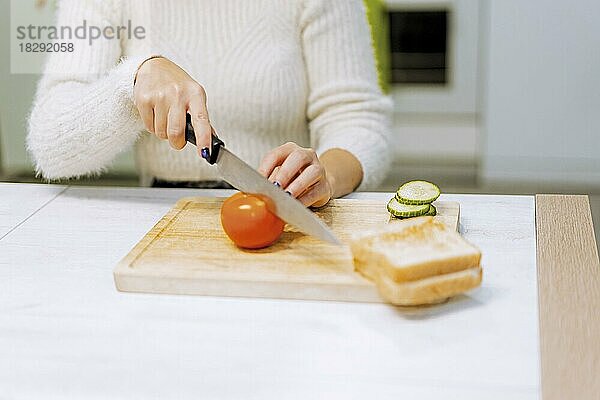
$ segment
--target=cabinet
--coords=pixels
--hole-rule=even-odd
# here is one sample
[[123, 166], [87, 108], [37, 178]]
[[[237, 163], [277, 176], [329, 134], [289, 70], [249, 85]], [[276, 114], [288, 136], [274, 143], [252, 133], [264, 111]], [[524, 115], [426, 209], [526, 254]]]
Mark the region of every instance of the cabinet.
[[597, 48], [600, 41], [600, 4], [597, 0], [561, 1], [531, 0], [487, 0], [485, 63], [483, 103], [484, 140], [481, 177], [488, 182], [502, 181], [543, 182], [557, 185], [600, 186], [600, 53]]
[[[446, 50], [444, 56], [447, 82], [443, 84], [396, 84], [391, 87], [390, 94], [394, 101], [394, 110], [393, 131], [396, 157], [398, 161], [414, 163], [418, 165], [442, 165], [441, 169], [450, 164], [464, 166], [468, 169], [475, 168], [479, 157], [479, 147], [481, 130], [479, 94], [480, 90], [480, 36], [483, 28], [480, 24], [481, 0], [385, 0], [389, 12], [415, 12], [419, 13], [442, 12], [447, 14]], [[408, 34], [418, 35], [421, 43], [425, 42], [435, 28], [423, 25]], [[400, 53], [392, 57], [403, 57]]]

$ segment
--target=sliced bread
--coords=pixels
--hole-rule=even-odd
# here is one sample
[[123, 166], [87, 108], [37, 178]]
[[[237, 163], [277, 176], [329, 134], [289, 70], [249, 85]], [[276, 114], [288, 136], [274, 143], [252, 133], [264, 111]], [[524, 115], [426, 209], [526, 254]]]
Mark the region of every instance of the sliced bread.
[[480, 285], [482, 278], [482, 271], [481, 266], [460, 271], [426, 278], [414, 281], [410, 281], [399, 283], [391, 280], [385, 274], [373, 276], [376, 272], [366, 276], [375, 282], [381, 295], [384, 299], [392, 304], [400, 306], [409, 306], [435, 304], [443, 302], [449, 298], [467, 291]]
[[391, 280], [398, 282], [411, 281], [458, 271], [479, 266], [481, 257], [480, 251], [461, 237], [458, 233], [447, 228], [443, 223], [436, 221], [433, 217], [427, 216], [409, 219], [388, 225], [379, 231], [365, 233], [354, 238], [351, 243], [351, 247], [354, 258], [360, 265], [376, 265], [378, 269], [383, 269]]
[[375, 282], [382, 297], [391, 303], [397, 305], [417, 305], [438, 303], [481, 284], [482, 272], [480, 265], [481, 255], [479, 250], [464, 239], [457, 233], [431, 217], [419, 217], [388, 225], [380, 231], [362, 234], [355, 238], [351, 244], [356, 269], [365, 276]]

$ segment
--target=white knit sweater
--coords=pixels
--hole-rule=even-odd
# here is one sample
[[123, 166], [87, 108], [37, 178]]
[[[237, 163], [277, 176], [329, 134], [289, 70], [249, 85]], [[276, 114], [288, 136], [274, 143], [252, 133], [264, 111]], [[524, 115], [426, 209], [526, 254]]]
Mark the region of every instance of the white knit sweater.
[[30, 118], [28, 144], [39, 174], [50, 180], [75, 177], [104, 171], [117, 154], [135, 145], [137, 166], [146, 183], [153, 177], [174, 181], [219, 180], [216, 170], [199, 157], [191, 145], [180, 151], [172, 150], [168, 144], [145, 132], [133, 100], [133, 78], [140, 64], [151, 55], [163, 55], [177, 63], [206, 89], [211, 122], [228, 147], [255, 168], [266, 152], [288, 141], [315, 148], [319, 154], [331, 148], [347, 149], [363, 164], [364, 176], [360, 189], [374, 188], [384, 177], [389, 163], [389, 115], [391, 104], [378, 87], [373, 53], [363, 0], [63, 0], [59, 4], [57, 25], [79, 26], [85, 18], [89, 26], [126, 25], [128, 20], [145, 27], [147, 35], [144, 40], [97, 40], [90, 47], [85, 40], [75, 42], [75, 52], [51, 54], [39, 86]]

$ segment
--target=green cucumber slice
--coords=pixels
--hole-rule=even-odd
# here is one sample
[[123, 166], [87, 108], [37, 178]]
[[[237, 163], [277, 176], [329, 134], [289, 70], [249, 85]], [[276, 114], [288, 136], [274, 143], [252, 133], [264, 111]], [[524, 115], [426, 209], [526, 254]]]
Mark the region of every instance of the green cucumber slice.
[[429, 205], [429, 209], [427, 213], [424, 215], [429, 216], [436, 216], [437, 214], [437, 210], [435, 206], [431, 205]]
[[387, 207], [388, 211], [394, 216], [398, 218], [404, 218], [420, 216], [424, 215], [428, 212], [430, 208], [430, 204], [420, 205], [410, 205], [399, 203], [395, 197], [388, 202]]
[[401, 185], [396, 194], [396, 198], [398, 202], [410, 205], [420, 205], [429, 204], [436, 200], [440, 195], [440, 189], [435, 184], [425, 181], [411, 181]]

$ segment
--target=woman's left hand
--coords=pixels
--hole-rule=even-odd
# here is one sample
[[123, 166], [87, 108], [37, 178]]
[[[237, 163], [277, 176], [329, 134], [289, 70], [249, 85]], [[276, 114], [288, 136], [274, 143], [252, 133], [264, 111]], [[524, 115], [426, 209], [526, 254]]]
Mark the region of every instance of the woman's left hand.
[[320, 207], [325, 205], [331, 198], [333, 194], [332, 184], [328, 178], [327, 174], [316, 153], [313, 149], [301, 147], [295, 143], [289, 142], [276, 148], [265, 155], [258, 169], [259, 173], [266, 177], [273, 183], [282, 186], [280, 187], [308, 207]]

